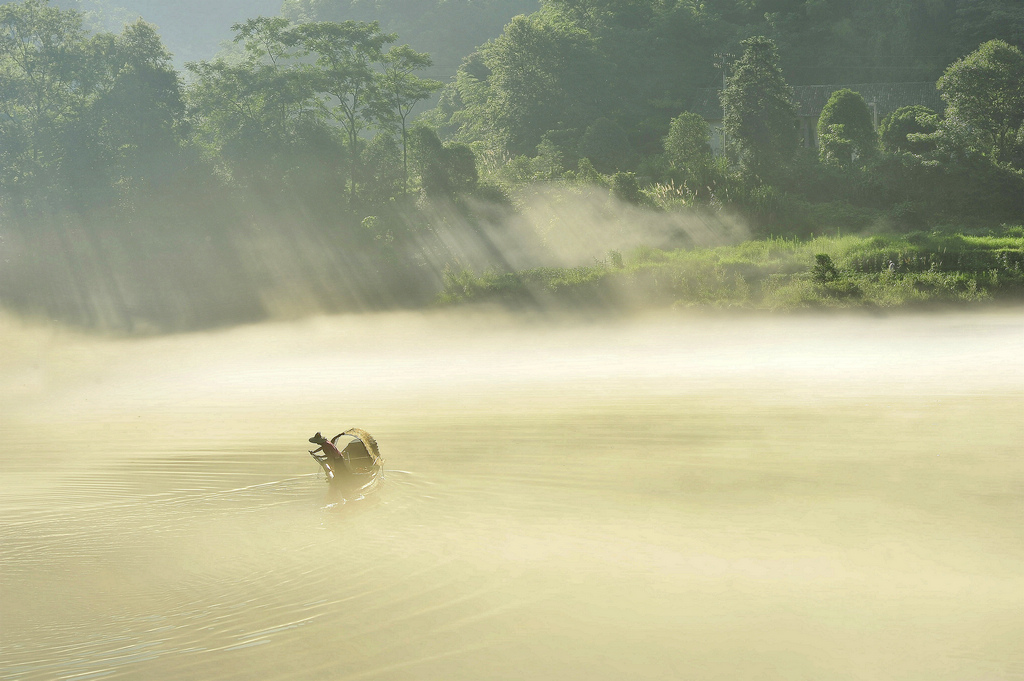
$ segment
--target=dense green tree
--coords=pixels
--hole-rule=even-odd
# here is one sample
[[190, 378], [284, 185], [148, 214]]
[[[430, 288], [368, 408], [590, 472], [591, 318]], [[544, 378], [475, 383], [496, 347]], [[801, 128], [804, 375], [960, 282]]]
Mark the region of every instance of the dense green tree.
[[923, 138], [935, 133], [938, 129], [940, 118], [935, 112], [926, 107], [918, 105], [899, 107], [886, 117], [879, 126], [880, 138], [883, 150], [890, 153], [902, 151], [920, 155], [928, 153], [936, 149], [934, 140]]
[[71, 177], [65, 171], [75, 164], [68, 153], [68, 144], [83, 146], [82, 135], [87, 133], [80, 124], [94, 95], [102, 72], [96, 68], [96, 55], [87, 44], [80, 13], [51, 7], [45, 0], [26, 0], [25, 2], [0, 5], [0, 156], [3, 186], [16, 202], [42, 200], [49, 188], [66, 188]]
[[972, 53], [950, 65], [937, 83], [948, 106], [945, 117], [951, 127], [961, 124], [970, 128], [978, 137], [981, 151], [997, 162], [1024, 140], [1024, 56], [1020, 49], [1000, 40], [993, 40], [985, 43]]
[[777, 172], [781, 166], [791, 159], [797, 147], [796, 119], [790, 91], [779, 66], [778, 52], [773, 41], [761, 35], [743, 41], [744, 53], [735, 64], [721, 95], [723, 111], [723, 129], [730, 154], [747, 170], [755, 176], [766, 179]]
[[720, 44], [724, 34], [711, 14], [690, 3], [653, 3], [628, 0], [581, 0], [570, 2], [547, 1], [540, 12], [512, 19], [502, 34], [465, 60], [452, 84], [442, 93], [439, 109], [430, 119], [440, 130], [464, 142], [478, 142], [507, 156], [532, 155], [545, 134], [557, 145], [567, 163], [573, 164], [581, 157], [589, 157], [599, 167], [608, 171], [634, 166], [644, 154], [659, 154], [670, 116], [680, 110], [690, 90], [712, 71], [710, 60], [704, 60], [712, 44]]
[[111, 41], [108, 62], [110, 71], [107, 83], [96, 103], [92, 117], [101, 141], [113, 154], [113, 181], [126, 189], [151, 181], [175, 167], [183, 132], [181, 128], [185, 112], [181, 80], [154, 26], [140, 20], [125, 26], [122, 33]]
[[226, 163], [235, 180], [264, 186], [275, 186], [279, 177], [300, 162], [293, 157], [301, 136], [322, 126], [324, 117], [318, 95], [316, 75], [310, 66], [293, 59], [301, 53], [296, 36], [286, 19], [261, 17], [235, 25], [235, 42], [244, 47], [244, 57], [238, 61], [222, 57], [213, 61], [191, 62], [185, 65], [195, 78], [187, 94], [192, 120], [198, 140]]
[[710, 137], [710, 126], [700, 115], [690, 112], [683, 112], [671, 121], [668, 135], [664, 138], [664, 148], [667, 159], [674, 168], [682, 170], [692, 170], [706, 167], [711, 163], [712, 153], [709, 141]]
[[483, 49], [484, 62], [489, 70], [486, 110], [478, 113], [489, 117], [500, 136], [496, 143], [513, 153], [528, 153], [534, 150], [546, 132], [566, 128], [577, 128], [592, 117], [603, 85], [598, 69], [602, 60], [590, 35], [581, 28], [551, 22], [540, 16], [519, 16], [512, 20], [501, 35]]
[[51, 6], [45, 0], [29, 0], [0, 6], [0, 182], [8, 206], [86, 209], [142, 186], [172, 165], [180, 142], [183, 109], [179, 77], [170, 64], [170, 57], [153, 26], [140, 21], [125, 26], [122, 34], [102, 33], [87, 36], [80, 13]]
[[461, 193], [472, 191], [477, 186], [478, 174], [474, 153], [467, 145], [458, 143], [443, 143], [432, 129], [421, 125], [413, 128], [410, 133], [410, 143], [414, 164], [424, 192], [430, 198], [449, 198]]
[[[349, 205], [354, 206], [358, 186], [377, 182], [385, 144], [378, 140], [371, 145], [377, 166], [366, 170], [360, 167], [361, 158], [368, 149], [363, 135], [370, 130], [404, 133], [412, 107], [440, 84], [418, 78], [414, 73], [429, 64], [429, 57], [402, 46], [383, 51], [397, 36], [383, 33], [377, 23], [341, 22], [313, 22], [294, 26], [287, 18], [256, 18], [235, 26], [236, 40], [244, 49], [243, 59], [222, 58], [187, 65], [196, 77], [189, 94], [196, 130], [206, 145], [226, 160], [239, 178], [258, 176], [272, 184], [274, 177], [309, 178], [304, 169], [312, 158], [318, 171], [326, 171], [325, 181], [337, 176], [344, 161]], [[369, 190], [368, 200], [376, 202], [379, 186]], [[326, 160], [333, 154], [334, 164]]]
[[536, 156], [533, 160], [533, 165], [535, 169], [535, 177], [540, 180], [548, 181], [561, 178], [565, 170], [564, 163], [564, 154], [559, 146], [547, 134], [538, 146]]
[[634, 173], [630, 172], [617, 172], [611, 178], [611, 194], [616, 198], [626, 203], [637, 205], [643, 203], [643, 195], [636, 177]]
[[856, 158], [864, 160], [873, 156], [877, 152], [878, 140], [867, 104], [859, 93], [844, 88], [833, 92], [820, 115], [817, 130], [820, 143], [819, 152], [820, 158], [823, 162], [847, 166]]

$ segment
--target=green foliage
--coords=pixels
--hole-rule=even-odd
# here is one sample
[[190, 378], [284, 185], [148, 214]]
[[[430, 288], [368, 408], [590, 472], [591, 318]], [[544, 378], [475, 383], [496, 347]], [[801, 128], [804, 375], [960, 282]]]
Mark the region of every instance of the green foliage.
[[609, 290], [608, 265], [600, 264], [570, 268], [537, 268], [514, 272], [501, 272], [489, 271], [478, 277], [468, 270], [463, 269], [457, 272], [451, 267], [445, 269], [443, 277], [443, 288], [437, 299], [441, 304], [495, 302], [514, 307], [545, 305], [562, 305], [570, 308], [595, 307], [605, 304], [611, 299], [613, 293]]
[[592, 36], [586, 31], [538, 12], [529, 16], [515, 16], [501, 34], [464, 60], [453, 83], [442, 94], [439, 110], [434, 115], [433, 122], [463, 142], [483, 142], [492, 150], [513, 155], [532, 153], [547, 132], [584, 129], [587, 121], [592, 120], [596, 102], [594, 93], [604, 88], [601, 57]]
[[612, 173], [621, 168], [628, 166], [632, 151], [628, 139], [626, 130], [620, 125], [607, 117], [600, 117], [587, 127], [579, 142], [578, 150], [579, 156], [590, 159], [596, 169], [601, 172]]
[[[404, 45], [384, 50], [397, 36], [383, 32], [377, 23], [343, 22], [310, 22], [293, 26], [286, 18], [259, 18], [235, 25], [235, 42], [243, 46], [245, 58], [233, 61], [226, 58], [187, 64], [196, 81], [189, 94], [196, 129], [205, 145], [227, 161], [232, 179], [255, 187], [272, 184], [283, 175], [299, 178], [308, 167], [325, 190], [339, 183], [347, 183], [350, 207], [356, 207], [357, 186], [366, 186], [366, 201], [380, 203], [382, 191], [404, 193], [408, 181], [407, 124], [412, 108], [440, 86], [438, 82], [421, 79], [414, 73], [429, 66], [431, 58]], [[373, 129], [398, 134], [401, 148], [401, 180], [396, 187], [381, 140], [367, 148], [363, 133]], [[362, 167], [364, 148], [374, 152], [373, 168]]]
[[972, 0], [968, 2], [959, 2], [949, 30], [955, 36], [953, 57], [965, 54], [987, 40], [999, 39], [1024, 50], [1024, 5], [1017, 0]]
[[921, 155], [933, 152], [937, 146], [933, 139], [928, 138], [938, 130], [940, 120], [938, 115], [926, 107], [918, 105], [911, 105], [898, 108], [886, 117], [880, 125], [880, 138], [883, 150], [892, 154], [901, 151]]
[[[499, 223], [522, 198], [509, 188], [543, 180], [546, 191], [585, 194], [580, 184], [603, 184], [618, 200], [643, 207], [627, 214], [698, 210], [701, 217], [735, 215], [756, 234], [809, 235], [879, 226], [908, 233], [955, 222], [973, 230], [1024, 215], [1023, 56], [1013, 42], [990, 41], [951, 66], [939, 82], [950, 109], [942, 120], [920, 106], [896, 111], [882, 125], [885, 153], [877, 156], [867, 108], [859, 94], [836, 92], [821, 116], [822, 161], [797, 149], [793, 110], [784, 74], [805, 81], [822, 73], [897, 73], [872, 56], [845, 70], [838, 45], [889, 46], [894, 54], [914, 55], [894, 37], [923, 17], [920, 34], [958, 36], [987, 25], [963, 2], [964, 32], [929, 3], [765, 2], [650, 3], [637, 0], [549, 0], [539, 12], [513, 19], [499, 36], [466, 57], [430, 119], [441, 132], [413, 125], [413, 110], [441, 85], [418, 75], [434, 67], [431, 57], [397, 41], [389, 26], [352, 20], [411, 6], [397, 1], [299, 0], [287, 4], [290, 19], [260, 17], [235, 24], [235, 53], [188, 65], [191, 81], [185, 88], [154, 28], [142, 21], [127, 25], [120, 34], [85, 31], [83, 15], [37, 0], [0, 5], [0, 196], [5, 218], [25, 212], [88, 213], [135, 226], [147, 210], [185, 220], [177, 199], [188, 186], [211, 216], [200, 224], [245, 223], [262, 208], [332, 230], [349, 251], [366, 248], [374, 267], [415, 279], [405, 253], [419, 249], [430, 224]], [[783, 269], [720, 252], [665, 275], [656, 267], [685, 257], [658, 253], [643, 262], [609, 255], [611, 266], [516, 276], [495, 273], [488, 284], [511, 291], [521, 284], [545, 296], [609, 294], [626, 279], [687, 303], [781, 305], [784, 299], [829, 306], [884, 299], [883, 290], [904, 296], [961, 295], [973, 300], [1005, 290], [1014, 272], [996, 263], [984, 270], [858, 270], [839, 247], [795, 253]], [[743, 46], [722, 96], [726, 137], [735, 166], [710, 155], [707, 123], [694, 113], [677, 114], [694, 101], [693, 90], [717, 83], [711, 53]], [[930, 73], [944, 47], [906, 62], [916, 73]], [[431, 13], [471, 12], [468, 4], [426, 1]], [[976, 4], [1014, 17], [1012, 2], [980, 0]], [[828, 256], [831, 275], [808, 269], [817, 255]], [[409, 186], [442, 201], [402, 200]]]
[[945, 119], [955, 125], [960, 121], [978, 135], [982, 151], [997, 163], [1024, 142], [1022, 128], [1024, 124], [1024, 54], [1016, 47], [999, 40], [990, 40], [968, 55], [949, 66], [937, 83], [948, 106]]
[[1014, 170], [991, 163], [989, 159], [979, 156], [948, 157], [940, 163], [905, 152], [880, 155], [856, 179], [854, 198], [862, 205], [886, 216], [893, 226], [902, 229], [921, 229], [937, 223], [968, 220], [995, 223], [1019, 220], [1024, 211], [1024, 177]]
[[[622, 0], [550, 0], [540, 12], [511, 21], [504, 34], [465, 59], [454, 82], [442, 93], [441, 104], [430, 119], [444, 135], [510, 156], [531, 155], [545, 135], [555, 143], [569, 168], [580, 157], [590, 158], [600, 173], [628, 170], [665, 179], [651, 159], [669, 130], [670, 119], [694, 99], [694, 90], [717, 84], [712, 65], [726, 65], [714, 53], [738, 49], [740, 37], [756, 34], [771, 36], [778, 48], [765, 56], [776, 68], [749, 80], [766, 86], [774, 79], [778, 95], [746, 107], [751, 119], [775, 120], [766, 130], [740, 132], [731, 154], [748, 172], [764, 181], [776, 182], [797, 142], [782, 72], [791, 83], [902, 82], [936, 78], [959, 50], [952, 38], [957, 26], [957, 12], [950, 3], [909, 0], [857, 3], [835, 0], [816, 2], [770, 2], [645, 3]], [[824, 135], [865, 160], [875, 146], [857, 138], [857, 124], [839, 122]], [[1004, 8], [1013, 0], [984, 0]], [[682, 182], [678, 167], [671, 177]], [[735, 67], [745, 70], [745, 57]], [[765, 148], [774, 158], [762, 158]]]
[[140, 21], [125, 26], [121, 35], [109, 33], [87, 36], [80, 13], [50, 6], [45, 0], [27, 0], [0, 6], [0, 183], [6, 208], [16, 211], [42, 211], [54, 209], [85, 209], [93, 205], [125, 200], [128, 192], [145, 191], [176, 163], [183, 115], [180, 81], [153, 26]]
[[783, 77], [775, 44], [768, 38], [759, 36], [743, 40], [744, 54], [736, 63], [721, 96], [723, 111], [723, 127], [730, 153], [753, 176], [766, 179], [777, 173], [778, 169], [791, 159], [797, 148], [797, 137], [794, 125], [795, 109], [791, 101], [790, 90]]
[[869, 158], [876, 153], [878, 144], [877, 136], [873, 126], [871, 114], [862, 96], [858, 93], [848, 89], [842, 89], [832, 93], [821, 113], [818, 123], [818, 134], [820, 142], [820, 157], [823, 162], [840, 165], [850, 165], [855, 158], [864, 159]]
[[546, 2], [540, 12], [512, 19], [501, 35], [465, 59], [453, 83], [445, 89], [433, 122], [460, 141], [477, 142], [511, 155], [530, 154], [545, 134], [558, 133], [556, 141], [570, 167], [580, 157], [588, 157], [600, 172], [632, 169], [642, 154], [658, 153], [660, 140], [667, 131], [669, 112], [677, 113], [685, 96], [712, 71], [705, 57], [725, 37], [716, 20], [689, 3], [585, 2]]
[[62, 140], [81, 134], [79, 126], [90, 104], [98, 94], [93, 84], [96, 79], [90, 76], [87, 61], [91, 51], [86, 42], [79, 15], [50, 7], [44, 2], [31, 0], [20, 4], [11, 3], [0, 6], [0, 64], [3, 75], [3, 119], [0, 123], [0, 152], [3, 185], [22, 201], [35, 202], [51, 187], [57, 188], [71, 178], [61, 176], [65, 158], [72, 152]]
[[306, 134], [313, 134], [323, 126], [324, 120], [317, 103], [317, 90], [311, 69], [295, 60], [300, 53], [295, 36], [286, 20], [259, 18], [235, 25], [236, 42], [244, 48], [244, 58], [232, 62], [225, 58], [186, 64], [195, 81], [187, 93], [192, 122], [198, 139], [225, 163], [227, 174], [240, 185], [253, 187], [263, 191], [277, 184], [282, 173], [287, 173], [303, 164], [299, 152]]
[[851, 138], [846, 125], [836, 123], [824, 125], [819, 122], [817, 134], [820, 146], [819, 150], [821, 161], [828, 164], [847, 167], [851, 166], [856, 155], [856, 146]]
[[364, 187], [362, 196], [367, 208], [384, 205], [394, 197], [404, 194], [407, 182], [406, 170], [403, 157], [403, 150], [394, 136], [385, 132], [379, 132], [364, 147], [362, 153], [363, 162], [362, 166], [363, 174], [360, 184]]
[[587, 157], [579, 159], [577, 169], [572, 178], [578, 183], [586, 185], [606, 185], [607, 182], [603, 175], [598, 172], [592, 163]]
[[545, 136], [537, 148], [537, 153], [533, 161], [533, 165], [535, 169], [534, 177], [539, 180], [554, 180], [562, 177], [564, 170], [563, 161], [564, 157], [562, 152], [549, 136]]
[[397, 35], [383, 33], [376, 22], [366, 23], [348, 21], [343, 23], [325, 22], [312, 22], [298, 25], [291, 30], [290, 39], [307, 55], [315, 55], [315, 69], [301, 66], [301, 72], [308, 74], [314, 91], [324, 100], [326, 95], [331, 104], [326, 110], [331, 121], [339, 125], [346, 134], [350, 167], [350, 200], [355, 201], [359, 159], [358, 147], [361, 131], [391, 117], [394, 101], [375, 70], [375, 66], [385, 61], [383, 46], [395, 42]]

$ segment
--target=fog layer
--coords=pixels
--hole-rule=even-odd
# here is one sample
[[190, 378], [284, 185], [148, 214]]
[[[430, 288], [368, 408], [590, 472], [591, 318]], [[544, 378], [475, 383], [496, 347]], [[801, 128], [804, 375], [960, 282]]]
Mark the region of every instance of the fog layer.
[[[746, 319], [648, 318], [625, 324], [545, 325], [519, 317], [402, 313], [314, 319], [141, 340], [106, 340], [4, 319], [0, 355], [0, 613], [0, 678], [307, 679], [718, 679], [722, 678], [1011, 679], [1024, 675], [1020, 522], [1024, 473], [1019, 450], [1024, 322], [1018, 313], [931, 317]], [[306, 451], [312, 432], [333, 433], [355, 425], [376, 435], [386, 459], [387, 475], [378, 494], [361, 502], [331, 498]]]

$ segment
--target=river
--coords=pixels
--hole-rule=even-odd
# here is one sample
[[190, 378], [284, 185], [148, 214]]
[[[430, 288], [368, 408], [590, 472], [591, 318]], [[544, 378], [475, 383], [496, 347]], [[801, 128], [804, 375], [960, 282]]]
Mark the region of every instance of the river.
[[[566, 321], [482, 312], [393, 313], [272, 322], [211, 332], [137, 338], [106, 337], [2, 317], [0, 326], [0, 679], [388, 679], [430, 680], [817, 679], [913, 680], [1024, 679], [1024, 318], [1018, 311], [942, 315], [737, 317], [680, 314]], [[354, 425], [375, 434], [385, 458], [384, 484], [364, 500], [334, 497], [306, 450], [314, 431], [332, 435]]]

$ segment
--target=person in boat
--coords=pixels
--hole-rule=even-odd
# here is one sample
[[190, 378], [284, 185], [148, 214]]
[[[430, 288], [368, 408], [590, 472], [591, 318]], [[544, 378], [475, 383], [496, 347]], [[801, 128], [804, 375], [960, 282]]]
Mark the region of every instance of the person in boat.
[[[320, 463], [329, 480], [333, 480], [339, 471], [343, 470], [344, 462], [344, 458], [340, 450], [331, 441], [327, 439], [318, 431], [313, 437], [309, 438], [309, 442], [320, 446], [316, 449], [308, 452]], [[316, 453], [322, 451], [322, 456]]]
[[[309, 438], [309, 442], [315, 444], [319, 445], [319, 451], [322, 450], [327, 458], [340, 460], [343, 459], [341, 452], [337, 448], [331, 441], [322, 436], [321, 432], [317, 432], [313, 437]], [[314, 450], [309, 453], [318, 459], [315, 452], [318, 450]]]
[[[328, 440], [319, 432], [309, 439], [311, 443], [319, 445], [317, 449], [308, 452], [322, 466], [329, 480], [334, 480], [337, 476], [368, 475], [379, 471], [383, 461], [375, 440], [369, 433], [357, 428], [353, 428], [341, 433], [332, 440]], [[355, 440], [347, 445], [344, 450], [340, 450], [335, 443], [341, 436], [348, 436]]]

